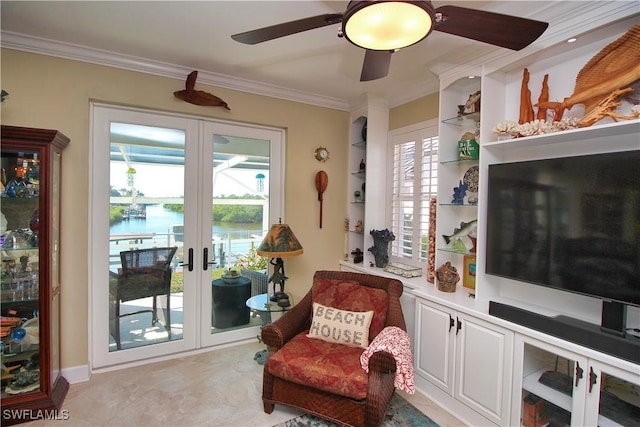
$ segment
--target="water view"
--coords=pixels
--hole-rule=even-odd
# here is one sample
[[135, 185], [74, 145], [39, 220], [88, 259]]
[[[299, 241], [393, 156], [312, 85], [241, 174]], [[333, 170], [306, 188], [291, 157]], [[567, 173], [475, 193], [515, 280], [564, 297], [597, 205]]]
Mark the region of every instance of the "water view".
[[[112, 262], [119, 262], [119, 255], [120, 251], [136, 248], [159, 246], [182, 246], [184, 217], [183, 213], [166, 209], [161, 205], [146, 205], [146, 219], [133, 218], [112, 224], [110, 228], [110, 251]], [[246, 254], [251, 246], [257, 246], [262, 239], [263, 231], [260, 223], [244, 223], [214, 222], [212, 226], [213, 239], [212, 244], [212, 249], [221, 267], [232, 266], [239, 255]]]

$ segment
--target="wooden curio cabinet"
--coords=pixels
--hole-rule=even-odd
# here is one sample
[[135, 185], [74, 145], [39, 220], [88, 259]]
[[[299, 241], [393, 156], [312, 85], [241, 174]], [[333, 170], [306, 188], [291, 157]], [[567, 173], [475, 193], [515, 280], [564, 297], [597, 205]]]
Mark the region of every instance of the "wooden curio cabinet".
[[0, 406], [1, 425], [8, 425], [38, 419], [59, 419], [65, 415], [59, 411], [69, 387], [68, 383], [60, 374], [60, 191], [61, 153], [70, 140], [59, 131], [5, 126], [1, 126], [1, 215], [0, 220], [2, 265], [0, 290], [1, 342], [0, 346], [2, 366]]

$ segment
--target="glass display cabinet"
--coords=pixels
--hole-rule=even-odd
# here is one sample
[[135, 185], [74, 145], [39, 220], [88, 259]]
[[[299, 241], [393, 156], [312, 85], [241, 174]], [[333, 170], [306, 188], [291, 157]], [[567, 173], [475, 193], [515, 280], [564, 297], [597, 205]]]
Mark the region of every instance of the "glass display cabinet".
[[60, 419], [59, 409], [70, 386], [60, 374], [60, 270], [59, 261], [60, 239], [60, 191], [61, 153], [70, 140], [59, 131], [5, 126], [1, 128], [0, 243], [2, 260], [0, 290], [1, 339], [0, 354], [2, 365], [0, 397], [2, 424], [7, 425], [38, 419]]

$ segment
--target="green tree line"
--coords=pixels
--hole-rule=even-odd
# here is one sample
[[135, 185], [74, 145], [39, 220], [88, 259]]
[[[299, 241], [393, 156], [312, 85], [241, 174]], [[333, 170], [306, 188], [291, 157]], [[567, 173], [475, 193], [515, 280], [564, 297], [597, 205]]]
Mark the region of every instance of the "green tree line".
[[[261, 223], [263, 218], [262, 205], [224, 205], [214, 205], [212, 208], [212, 219], [219, 222], [240, 223]], [[184, 213], [184, 205], [180, 204], [164, 204], [164, 208], [175, 212]], [[222, 199], [259, 199], [262, 197], [247, 194], [242, 196], [233, 195], [220, 197]]]

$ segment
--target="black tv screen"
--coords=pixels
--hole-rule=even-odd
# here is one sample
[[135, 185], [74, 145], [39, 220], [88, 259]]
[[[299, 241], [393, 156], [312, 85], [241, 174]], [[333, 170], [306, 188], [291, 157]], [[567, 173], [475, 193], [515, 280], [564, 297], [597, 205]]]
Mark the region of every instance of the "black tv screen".
[[640, 306], [640, 150], [632, 151], [489, 165], [488, 178], [488, 205], [486, 255], [486, 273], [558, 289]]

